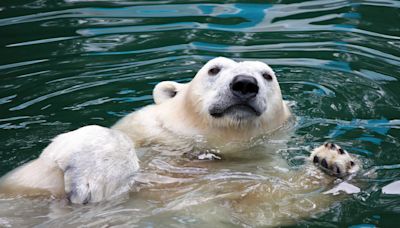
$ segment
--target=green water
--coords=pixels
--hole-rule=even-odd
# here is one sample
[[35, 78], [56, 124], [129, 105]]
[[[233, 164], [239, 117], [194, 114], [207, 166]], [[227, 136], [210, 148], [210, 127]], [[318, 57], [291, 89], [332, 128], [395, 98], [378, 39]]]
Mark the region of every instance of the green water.
[[[137, 1], [121, 0], [103, 1], [65, 0], [3, 1], [0, 4], [0, 175], [36, 157], [55, 135], [89, 124], [109, 126], [128, 113], [152, 102], [151, 91], [156, 83], [163, 80], [188, 81], [208, 59], [218, 56], [265, 61], [277, 72], [284, 98], [293, 104], [292, 109], [297, 118], [295, 132], [288, 144], [290, 153], [284, 155], [295, 169], [303, 164], [297, 158], [306, 156], [309, 149], [326, 141], [335, 141], [360, 158], [365, 171], [376, 170], [373, 175], [356, 177], [362, 191], [330, 206], [321, 212], [309, 218], [298, 219], [295, 224], [301, 226], [347, 226], [363, 224], [396, 227], [400, 222], [400, 196], [382, 195], [380, 188], [400, 178], [400, 118], [400, 1], [389, 0], [371, 1], [344, 1], [340, 0], [312, 1], [277, 0], [273, 1]], [[115, 213], [130, 217], [128, 226], [160, 226], [164, 220], [171, 226], [191, 225], [190, 214], [183, 219], [174, 219], [176, 215], [146, 216], [146, 208], [137, 208], [128, 216], [123, 203], [101, 209], [98, 216], [77, 208], [76, 213], [88, 219], [79, 222], [96, 226], [93, 221], [103, 218], [100, 214]], [[74, 227], [73, 216], [52, 219], [43, 208], [48, 207], [42, 204], [28, 225], [53, 225], [61, 221]], [[11, 219], [0, 213], [0, 226], [14, 224], [6, 222], [25, 220], [22, 210]], [[135, 213], [140, 214], [140, 219], [135, 219]], [[0, 202], [4, 206], [9, 202]]]

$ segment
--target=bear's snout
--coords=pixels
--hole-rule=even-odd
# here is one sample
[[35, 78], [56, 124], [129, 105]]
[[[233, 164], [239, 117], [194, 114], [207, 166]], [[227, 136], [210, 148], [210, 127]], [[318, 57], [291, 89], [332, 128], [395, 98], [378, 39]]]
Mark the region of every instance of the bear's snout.
[[258, 93], [259, 89], [257, 81], [254, 77], [245, 75], [238, 75], [236, 76], [235, 76], [230, 84], [230, 88], [233, 95], [243, 100], [248, 100], [252, 98], [256, 97], [257, 93]]

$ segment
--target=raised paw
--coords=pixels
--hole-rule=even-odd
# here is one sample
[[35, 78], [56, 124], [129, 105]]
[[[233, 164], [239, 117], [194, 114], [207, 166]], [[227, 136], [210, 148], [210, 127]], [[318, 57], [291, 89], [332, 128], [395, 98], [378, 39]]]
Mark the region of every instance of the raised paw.
[[353, 173], [357, 172], [359, 168], [358, 161], [353, 157], [345, 150], [336, 144], [332, 143], [326, 143], [321, 146], [314, 149], [311, 154], [310, 158], [313, 163], [329, 174], [334, 176], [343, 177]]
[[111, 199], [115, 196], [123, 194], [128, 192], [130, 185], [134, 183], [134, 176], [140, 167], [133, 143], [128, 136], [119, 131], [98, 126], [93, 125], [80, 128], [74, 131], [62, 134], [56, 137], [53, 141], [44, 151], [39, 158], [50, 163], [55, 162], [60, 170], [63, 172], [64, 192], [67, 199], [72, 203], [82, 204], [98, 202]]

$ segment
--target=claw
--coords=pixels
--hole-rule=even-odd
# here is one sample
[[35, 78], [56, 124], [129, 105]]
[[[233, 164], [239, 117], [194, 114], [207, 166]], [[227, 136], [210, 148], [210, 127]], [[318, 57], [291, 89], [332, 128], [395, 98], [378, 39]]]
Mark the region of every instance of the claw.
[[322, 159], [321, 164], [321, 166], [327, 169], [328, 169], [328, 164], [326, 160], [327, 159]]
[[334, 165], [332, 170], [334, 174], [339, 175], [340, 177], [341, 173], [340, 168], [336, 165]]

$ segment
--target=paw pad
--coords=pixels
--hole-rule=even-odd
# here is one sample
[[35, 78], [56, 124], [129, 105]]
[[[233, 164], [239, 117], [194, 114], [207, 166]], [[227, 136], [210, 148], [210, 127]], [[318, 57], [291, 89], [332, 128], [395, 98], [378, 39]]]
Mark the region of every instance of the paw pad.
[[310, 157], [314, 164], [321, 168], [321, 169], [329, 174], [334, 176], [343, 177], [355, 172], [359, 169], [357, 162], [349, 153], [336, 144], [332, 143], [325, 143], [325, 144], [313, 150], [313, 151]]

